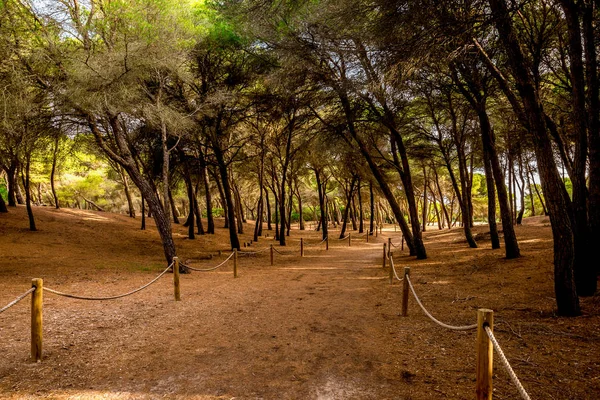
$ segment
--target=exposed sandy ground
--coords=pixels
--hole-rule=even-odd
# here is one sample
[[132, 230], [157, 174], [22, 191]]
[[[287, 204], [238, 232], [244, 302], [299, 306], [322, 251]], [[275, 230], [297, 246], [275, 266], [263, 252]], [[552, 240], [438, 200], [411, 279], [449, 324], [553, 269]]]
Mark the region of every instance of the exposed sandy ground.
[[[29, 361], [29, 301], [24, 301], [0, 315], [0, 398], [106, 399], [474, 399], [475, 332], [450, 332], [431, 323], [411, 299], [408, 317], [400, 317], [401, 284], [389, 285], [388, 272], [381, 268], [382, 244], [390, 235], [398, 245], [400, 235], [390, 228], [369, 244], [355, 233], [352, 245], [332, 239], [328, 253], [323, 246], [307, 248], [306, 257], [276, 255], [275, 266], [269, 266], [269, 252], [239, 259], [239, 279], [233, 279], [231, 263], [214, 272], [182, 275], [182, 302], [173, 301], [172, 274], [167, 274], [151, 287], [134, 295], [114, 301], [81, 301], [44, 294], [44, 360], [38, 364]], [[490, 250], [488, 242], [480, 241], [480, 249], [468, 249], [459, 229], [444, 232], [430, 226], [425, 236], [429, 259], [419, 262], [397, 249], [394, 256], [398, 270], [410, 265], [416, 290], [431, 312], [446, 323], [474, 324], [478, 307], [495, 309], [496, 336], [532, 399], [600, 399], [600, 297], [582, 299], [583, 317], [559, 319], [554, 313], [551, 237], [547, 218], [535, 217], [516, 229], [524, 257], [517, 260], [503, 260], [503, 250]], [[106, 213], [35, 208], [39, 232], [29, 232], [23, 207], [0, 216], [0, 307], [29, 288], [32, 277], [42, 277], [46, 286], [62, 291], [94, 296], [124, 293], [149, 281], [166, 267], [158, 237], [151, 221], [148, 231], [139, 231], [139, 220]], [[217, 235], [187, 240], [183, 226], [174, 227], [178, 253], [196, 267], [211, 267], [227, 256], [227, 235], [220, 221]], [[519, 396], [501, 366], [496, 363], [494, 399], [515, 399]], [[320, 233], [293, 231], [289, 247], [296, 247], [300, 237], [317, 244]], [[254, 250], [266, 248], [272, 241], [264, 238], [250, 247]], [[480, 234], [486, 227], [475, 227]]]

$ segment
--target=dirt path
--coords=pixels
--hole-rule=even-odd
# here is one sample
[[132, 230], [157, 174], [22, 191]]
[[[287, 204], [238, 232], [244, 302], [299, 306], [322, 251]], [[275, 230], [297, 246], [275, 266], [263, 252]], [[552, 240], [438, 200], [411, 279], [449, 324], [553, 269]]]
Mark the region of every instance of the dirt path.
[[[401, 292], [399, 285], [390, 286], [381, 264], [383, 236], [375, 244], [356, 238], [349, 249], [346, 242], [331, 241], [331, 249], [308, 247], [305, 257], [276, 255], [276, 266], [270, 267], [268, 252], [239, 259], [239, 279], [233, 279], [231, 263], [214, 272], [182, 275], [182, 302], [174, 302], [170, 274], [143, 292], [116, 301], [86, 302], [45, 294], [45, 350], [42, 364], [29, 363], [28, 303], [21, 303], [0, 317], [0, 398], [142, 399], [147, 398], [210, 399], [390, 399], [473, 398], [475, 332], [445, 332], [423, 316], [412, 301], [407, 319], [399, 316]], [[484, 249], [469, 251], [460, 240], [460, 231], [427, 233], [429, 260], [417, 261], [398, 251], [394, 254], [399, 266], [409, 265], [413, 270], [413, 281], [423, 300], [440, 319], [453, 324], [472, 324], [477, 307], [492, 307], [498, 312], [498, 335], [525, 386], [536, 398], [595, 399], [600, 392], [598, 342], [599, 302], [597, 297], [584, 301], [584, 319], [554, 318], [547, 266], [547, 237], [543, 235], [521, 241], [527, 256], [516, 262], [501, 260], [501, 252]], [[33, 276], [44, 276], [45, 284], [59, 290], [92, 295], [120, 293], [145, 283], [162, 269], [160, 246], [153, 231], [138, 232], [135, 220], [98, 213], [44, 211], [40, 225], [46, 229], [33, 235], [9, 224], [0, 227], [0, 248], [5, 255], [0, 262], [1, 306], [25, 288]], [[203, 261], [209, 251], [225, 250], [226, 231], [194, 241], [184, 240], [182, 227], [175, 227], [179, 250], [196, 267], [214, 266], [228, 254]], [[495, 382], [498, 400], [518, 397], [499, 365]], [[318, 232], [293, 232], [290, 247], [296, 246], [301, 235], [313, 244], [319, 241]], [[535, 294], [523, 287], [523, 281], [540, 289]], [[268, 246], [270, 239], [262, 239], [252, 250]], [[542, 222], [520, 235], [539, 232]], [[398, 243], [399, 233], [384, 232]]]

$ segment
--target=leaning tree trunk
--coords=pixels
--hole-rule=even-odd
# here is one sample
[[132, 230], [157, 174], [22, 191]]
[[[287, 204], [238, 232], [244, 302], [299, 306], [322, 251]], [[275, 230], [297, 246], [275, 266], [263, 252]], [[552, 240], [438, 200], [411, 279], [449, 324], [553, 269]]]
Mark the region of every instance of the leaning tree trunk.
[[484, 155], [488, 154], [499, 202], [501, 217], [505, 248], [505, 254], [507, 259], [511, 259], [520, 257], [520, 251], [510, 211], [509, 200], [501, 167], [494, 140], [493, 133], [487, 113], [483, 105], [478, 112], [482, 137], [482, 143], [484, 150]]
[[173, 199], [171, 188], [169, 186], [168, 191], [168, 199], [172, 213], [173, 221], [176, 224], [180, 224], [179, 219], [177, 213], [178, 212]]
[[[55, 187], [55, 177], [59, 146], [60, 138], [57, 134], [57, 137], [55, 138], [53, 155], [51, 172], [50, 176], [50, 180], [52, 195], [54, 199], [54, 204], [56, 209], [59, 209], [60, 207], [59, 199], [58, 198]], [[128, 195], [128, 201], [130, 201], [130, 197]], [[130, 205], [130, 211], [131, 209], [131, 203]]]
[[231, 248], [240, 250], [240, 243], [235, 224], [235, 206], [232, 197], [232, 191], [230, 185], [228, 169], [224, 159], [223, 153], [221, 149], [217, 144], [213, 149], [217, 163], [221, 179], [223, 194], [227, 210], [228, 224]]
[[325, 240], [328, 236], [328, 229], [326, 216], [325, 193], [324, 186], [324, 182], [322, 182], [320, 171], [316, 169], [314, 170], [318, 191], [319, 202], [320, 212], [320, 224], [322, 228], [322, 239]]
[[343, 239], [345, 234], [346, 229], [348, 220], [349, 212], [351, 205], [351, 201], [353, 196], [354, 188], [357, 178], [356, 176], [353, 176], [350, 186], [350, 187], [346, 195], [347, 197], [346, 206], [344, 210], [344, 212], [341, 231], [339, 239]]
[[507, 54], [507, 62], [516, 81], [518, 90], [523, 102], [523, 107], [528, 118], [528, 124], [534, 140], [534, 147], [544, 194], [545, 194], [549, 211], [554, 243], [554, 279], [556, 300], [559, 314], [571, 316], [580, 315], [580, 307], [574, 277], [574, 263], [575, 259], [573, 230], [570, 217], [571, 211], [569, 196], [557, 170], [552, 145], [546, 130], [543, 110], [538, 98], [534, 81], [529, 72], [528, 63], [522, 52], [505, 0], [489, 0], [495, 25], [499, 33], [500, 40]]
[[587, 126], [588, 122], [588, 111], [586, 107], [586, 85], [584, 71], [582, 40], [580, 17], [584, 2], [576, 2], [572, 0], [561, 0], [562, 9], [565, 15], [568, 37], [568, 46], [570, 78], [572, 93], [573, 133], [575, 138], [572, 183], [572, 193], [574, 248], [575, 257], [574, 268], [575, 280], [578, 296], [592, 296], [597, 291], [597, 263], [591, 262], [589, 236], [586, 177], [588, 146]]

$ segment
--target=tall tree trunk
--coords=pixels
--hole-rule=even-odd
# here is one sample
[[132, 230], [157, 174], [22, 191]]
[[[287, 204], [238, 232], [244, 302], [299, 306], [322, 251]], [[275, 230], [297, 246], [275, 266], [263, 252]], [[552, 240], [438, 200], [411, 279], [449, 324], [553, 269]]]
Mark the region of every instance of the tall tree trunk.
[[220, 177], [215, 174], [214, 177], [215, 182], [216, 182], [223, 210], [224, 216], [224, 229], [229, 229], [230, 225], [229, 213], [228, 208], [227, 202], [225, 198], [225, 195]]
[[352, 226], [354, 231], [358, 230], [357, 219], [357, 209], [356, 204], [355, 197], [353, 194], [352, 199], [352, 203], [351, 216]]
[[235, 224], [235, 205], [233, 204], [232, 191], [230, 185], [229, 175], [227, 166], [225, 162], [223, 153], [220, 147], [217, 145], [212, 148], [217, 162], [218, 168], [220, 174], [223, 194], [227, 210], [226, 209], [229, 233], [231, 248], [240, 250], [240, 244]]
[[525, 176], [529, 193], [530, 200], [531, 206], [531, 216], [535, 216], [536, 215], [535, 208], [535, 202], [533, 193], [532, 188], [532, 186], [529, 174], [529, 164], [528, 160], [525, 166]]
[[198, 154], [200, 170], [200, 177], [203, 182], [205, 190], [206, 207], [207, 219], [207, 225], [206, 234], [215, 234], [215, 226], [213, 212], [212, 198], [210, 184], [208, 174], [208, 167], [207, 169], [205, 154], [202, 149], [202, 145], [198, 143], [198, 148], [199, 152]]
[[198, 234], [203, 235], [205, 234], [204, 225], [203, 227], [202, 218], [202, 214], [197, 198], [198, 200], [198, 195], [199, 183], [197, 183], [195, 187], [194, 196], [193, 203], [194, 201], [194, 214], [196, 218], [197, 232]]
[[358, 185], [357, 189], [359, 213], [359, 233], [363, 233], [364, 231], [364, 217], [363, 204], [361, 188], [361, 178], [359, 177]]
[[[587, 95], [588, 103], [588, 133], [589, 155], [588, 212], [589, 231], [590, 231], [589, 243], [594, 244], [600, 243], [600, 94], [600, 80], [598, 75], [597, 32], [598, 21], [597, 14], [600, 9], [600, 5], [597, 0], [593, 2], [581, 2], [583, 9], [582, 25], [584, 42]], [[595, 261], [596, 271], [600, 276], [600, 261]]]
[[296, 190], [298, 202], [299, 223], [299, 228], [301, 231], [305, 230], [305, 225], [302, 200], [300, 190], [297, 183], [296, 184]]
[[572, 182], [572, 191], [574, 250], [575, 255], [574, 268], [575, 282], [578, 295], [583, 296], [592, 296], [596, 292], [598, 263], [591, 263], [589, 253], [589, 236], [587, 204], [586, 168], [588, 149], [588, 138], [587, 129], [588, 115], [586, 107], [584, 66], [583, 61], [582, 34], [580, 26], [580, 13], [583, 9], [583, 2], [576, 3], [572, 0], [560, 0], [567, 24], [570, 77], [572, 92], [572, 106], [575, 142]]
[[12, 159], [10, 164], [7, 170], [6, 169], [7, 174], [8, 192], [8, 205], [12, 207], [16, 207], [17, 203], [16, 194], [17, 196], [17, 182], [16, 175], [18, 167], [18, 162], [16, 159]]
[[25, 175], [23, 178], [23, 182], [25, 190], [26, 202], [26, 206], [29, 222], [29, 227], [30, 231], [37, 231], [34, 217], [31, 204], [31, 196], [30, 179], [30, 175], [31, 155], [29, 152], [26, 156]]
[[559, 315], [580, 315], [580, 309], [574, 277], [574, 263], [575, 259], [573, 230], [570, 217], [571, 211], [569, 196], [557, 170], [552, 146], [546, 128], [543, 110], [537, 95], [535, 83], [529, 73], [528, 63], [522, 52], [516, 33], [512, 25], [507, 5], [504, 0], [489, 0], [495, 25], [499, 33], [500, 40], [507, 53], [507, 62], [516, 81], [516, 86], [523, 102], [523, 106], [528, 119], [528, 125], [534, 139], [534, 147], [543, 189], [548, 205], [554, 241], [554, 262], [555, 292]]
[[355, 185], [357, 180], [357, 176], [355, 175], [352, 179], [350, 186], [346, 194], [347, 199], [346, 200], [346, 206], [344, 210], [344, 212], [341, 231], [340, 234], [340, 239], [344, 238], [345, 233], [347, 225], [349, 213]]
[[327, 212], [325, 202], [325, 190], [324, 183], [322, 180], [321, 174], [318, 169], [314, 169], [315, 175], [318, 191], [319, 202], [320, 212], [320, 222], [322, 229], [322, 240], [326, 239], [328, 235], [328, 230], [326, 214]]
[[145, 203], [145, 199], [143, 195], [141, 197], [141, 230], [146, 230], [146, 220]]
[[[56, 171], [58, 154], [60, 139], [59, 135], [57, 135], [54, 142], [54, 147], [50, 180], [52, 195], [54, 199], [54, 205], [56, 209], [59, 209], [60, 207], [59, 199], [58, 198], [55, 187], [55, 175]], [[131, 207], [130, 196], [127, 197], [130, 207], [130, 214], [131, 212]], [[127, 195], [127, 190], [125, 194]]]
[[444, 202], [444, 198], [443, 194], [439, 180], [439, 176], [437, 172], [437, 170], [434, 165], [432, 168], [433, 172], [434, 170], [435, 180], [436, 186], [439, 194], [440, 200], [440, 205], [443, 213], [445, 217], [447, 223], [448, 229], [451, 229], [452, 225], [451, 217], [450, 216]]
[[195, 194], [193, 188], [191, 176], [187, 160], [184, 151], [180, 149], [178, 152], [183, 168], [183, 177], [186, 187], [187, 197], [188, 195], [189, 209], [187, 219], [183, 226], [188, 226], [188, 238], [191, 240], [195, 239], [194, 218], [195, 208], [194, 204], [195, 200]]
[[373, 182], [369, 180], [370, 203], [370, 217], [369, 234], [373, 236], [374, 228], [374, 224], [375, 212], [374, 201]]
[[238, 234], [244, 234], [243, 227], [244, 217], [243, 212], [243, 208], [240, 194], [237, 186], [232, 180], [231, 184], [236, 214], [237, 215], [236, 220], [237, 230]]
[[427, 201], [427, 174], [425, 165], [423, 162], [422, 166], [424, 183], [423, 188], [423, 197], [422, 218], [423, 223], [422, 221], [423, 226], [422, 231], [424, 232], [426, 231], [427, 221], [427, 206], [428, 208]]
[[272, 230], [272, 216], [270, 202], [268, 191], [265, 187], [265, 197], [267, 209], [267, 230]]
[[178, 212], [173, 199], [171, 188], [169, 186], [168, 191], [168, 199], [172, 213], [173, 221], [176, 224], [180, 224], [179, 219], [177, 214]]

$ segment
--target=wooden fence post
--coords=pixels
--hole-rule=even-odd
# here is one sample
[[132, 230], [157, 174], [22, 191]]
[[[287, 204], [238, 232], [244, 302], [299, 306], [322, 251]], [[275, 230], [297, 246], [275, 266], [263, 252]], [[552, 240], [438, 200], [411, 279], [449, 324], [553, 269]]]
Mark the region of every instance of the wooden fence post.
[[390, 238], [388, 238], [388, 258], [392, 252], [392, 239]]
[[326, 240], [326, 250], [329, 250], [329, 239], [327, 235]]
[[234, 278], [237, 278], [237, 269], [238, 253], [237, 248], [234, 248], [233, 265], [233, 270]]
[[370, 233], [367, 229], [366, 240], [366, 242], [369, 243], [369, 239]]
[[401, 245], [401, 249], [403, 252], [404, 248], [404, 240], [405, 242], [404, 237], [402, 234]]
[[375, 229], [375, 237], [378, 237], [379, 229], [379, 228], [376, 224]]
[[304, 257], [304, 242], [302, 237], [300, 240], [300, 256], [303, 257]]
[[383, 268], [387, 267], [386, 266], [386, 260], [387, 256], [386, 243], [384, 243], [383, 246]]
[[271, 243], [270, 248], [270, 261], [272, 267], [274, 264], [274, 253], [273, 246]]
[[348, 236], [348, 246], [351, 247], [351, 233], [349, 233]]
[[493, 368], [493, 346], [484, 328], [488, 325], [493, 331], [493, 311], [488, 309], [479, 309], [477, 313], [477, 354], [476, 377], [476, 400], [491, 400], [493, 388], [492, 380]]
[[174, 257], [173, 260], [173, 267], [172, 265], [173, 271], [174, 293], [175, 301], [181, 301], [180, 292], [180, 276], [179, 265], [179, 261], [178, 257]]
[[31, 359], [37, 362], [40, 362], [42, 358], [43, 330], [43, 279], [37, 278], [32, 280], [32, 286], [36, 289], [32, 292], [31, 315]]
[[391, 256], [389, 257], [390, 261], [390, 268], [389, 275], [390, 285], [393, 285], [394, 271], [393, 271], [394, 269], [393, 256]]
[[409, 285], [408, 280], [410, 273], [410, 267], [405, 267], [404, 270], [403, 288], [402, 299], [402, 316], [407, 316], [408, 307], [409, 291]]

